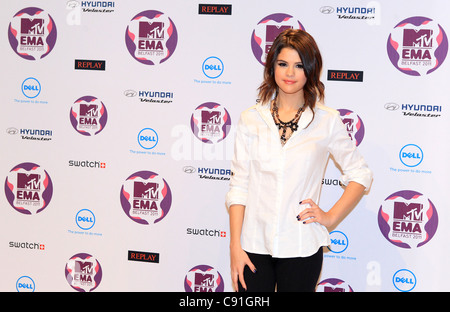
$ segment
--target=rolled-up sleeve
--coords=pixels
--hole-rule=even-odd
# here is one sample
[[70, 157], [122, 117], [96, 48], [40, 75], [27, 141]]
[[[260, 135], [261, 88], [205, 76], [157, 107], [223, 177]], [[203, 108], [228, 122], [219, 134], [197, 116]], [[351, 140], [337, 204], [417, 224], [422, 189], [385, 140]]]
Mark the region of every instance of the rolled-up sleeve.
[[234, 147], [234, 154], [231, 163], [231, 170], [232, 174], [230, 180], [230, 188], [226, 195], [226, 203], [227, 209], [234, 204], [246, 205], [248, 192], [249, 170], [250, 156], [249, 150], [250, 138], [248, 128], [244, 120], [244, 112], [240, 117], [236, 131]]
[[352, 181], [356, 182], [364, 186], [366, 191], [370, 188], [373, 178], [373, 174], [362, 155], [359, 152], [355, 144], [351, 139], [341, 119], [337, 113], [334, 117], [334, 124], [333, 124], [331, 137], [329, 145], [329, 151], [338, 164], [341, 168], [343, 174], [341, 177], [341, 182], [345, 185]]

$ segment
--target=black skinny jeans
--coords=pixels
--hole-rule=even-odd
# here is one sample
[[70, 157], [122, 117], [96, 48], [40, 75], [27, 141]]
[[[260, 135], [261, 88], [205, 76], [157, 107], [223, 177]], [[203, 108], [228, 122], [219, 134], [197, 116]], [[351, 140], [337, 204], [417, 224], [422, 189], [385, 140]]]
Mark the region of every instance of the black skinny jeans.
[[[313, 255], [308, 257], [284, 258], [274, 258], [269, 255], [264, 255], [247, 253], [250, 259], [257, 269], [256, 273], [251, 272], [247, 265], [244, 269], [244, 279], [247, 286], [247, 292], [279, 292], [314, 292], [318, 281], [322, 266], [323, 258], [323, 251], [321, 246], [318, 251]], [[239, 292], [246, 291], [239, 282]]]

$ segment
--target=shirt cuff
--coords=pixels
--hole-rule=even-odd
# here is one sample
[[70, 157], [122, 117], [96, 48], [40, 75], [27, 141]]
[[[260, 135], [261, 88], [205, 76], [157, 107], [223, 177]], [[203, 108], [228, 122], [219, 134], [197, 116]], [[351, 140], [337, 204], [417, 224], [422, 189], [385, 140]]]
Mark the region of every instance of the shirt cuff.
[[245, 206], [247, 201], [247, 193], [245, 192], [234, 189], [232, 189], [227, 193], [226, 198], [226, 206], [228, 211], [231, 206], [232, 205], [236, 205], [236, 204]]
[[372, 171], [368, 168], [367, 167], [365, 168], [361, 168], [352, 172], [351, 174], [345, 174], [341, 176], [341, 181], [344, 185], [348, 185], [349, 182], [356, 182], [364, 186], [366, 192], [370, 187], [373, 179], [373, 175]]

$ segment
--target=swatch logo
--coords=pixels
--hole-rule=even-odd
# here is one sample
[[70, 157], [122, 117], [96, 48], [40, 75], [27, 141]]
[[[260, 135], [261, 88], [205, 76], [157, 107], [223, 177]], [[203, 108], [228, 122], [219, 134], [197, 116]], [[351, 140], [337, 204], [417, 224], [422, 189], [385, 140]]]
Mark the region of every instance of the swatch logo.
[[431, 73], [441, 66], [447, 56], [448, 48], [448, 40], [445, 32], [442, 27], [430, 18], [422, 17], [411, 17], [402, 21], [395, 26], [388, 38], [387, 45], [387, 54], [393, 66], [403, 73], [413, 76], [423, 76]]
[[327, 80], [332, 81], [349, 81], [362, 82], [363, 80], [363, 72], [361, 71], [355, 71], [335, 70], [328, 70]]
[[80, 70], [92, 70], [105, 71], [106, 67], [106, 61], [102, 60], [82, 60], [76, 59], [75, 62], [75, 69]]
[[57, 35], [56, 26], [52, 17], [43, 10], [35, 7], [28, 7], [16, 13], [10, 23], [8, 29], [8, 38], [12, 48], [16, 54], [25, 59], [30, 60], [37, 60], [46, 57], [53, 49], [55, 45]]
[[77, 160], [69, 160], [69, 167], [74, 167], [93, 168], [102, 168], [102, 169], [106, 168], [106, 163], [98, 161], [93, 161], [85, 160], [81, 161]]
[[37, 164], [31, 163], [21, 163], [13, 168], [8, 175], [5, 182], [5, 192], [7, 200], [14, 209], [21, 213], [30, 215], [39, 213], [47, 207], [51, 200], [53, 192], [53, 186], [51, 178], [45, 170]]
[[220, 237], [225, 238], [226, 236], [226, 231], [217, 230], [216, 228], [215, 230], [204, 228], [206, 229], [188, 228], [187, 227], [186, 234], [189, 235], [209, 236], [212, 237]]
[[45, 250], [45, 245], [40, 243], [22, 242], [9, 242], [9, 246], [10, 248], [29, 249], [41, 250]]
[[146, 262], [155, 263], [159, 263], [159, 253], [153, 253], [138, 251], [133, 251], [129, 250], [128, 253], [128, 260], [131, 261]]
[[405, 248], [418, 248], [429, 242], [433, 237], [437, 230], [438, 222], [438, 218], [437, 211], [433, 203], [424, 195], [418, 192], [409, 190], [404, 190], [394, 193], [385, 199], [378, 212], [378, 224], [381, 232], [388, 241], [398, 247]]

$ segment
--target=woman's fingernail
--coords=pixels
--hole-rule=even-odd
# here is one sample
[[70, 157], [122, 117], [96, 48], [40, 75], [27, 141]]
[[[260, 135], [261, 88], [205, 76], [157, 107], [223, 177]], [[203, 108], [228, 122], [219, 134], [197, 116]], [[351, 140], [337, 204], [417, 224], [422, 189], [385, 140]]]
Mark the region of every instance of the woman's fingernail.
[[302, 201], [300, 201], [299, 204], [302, 204]]

